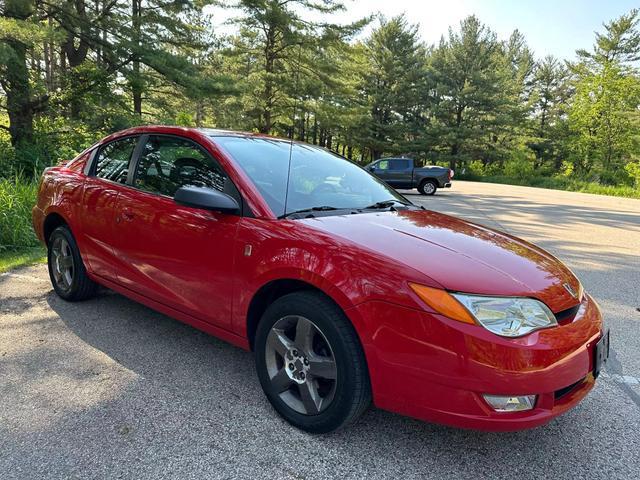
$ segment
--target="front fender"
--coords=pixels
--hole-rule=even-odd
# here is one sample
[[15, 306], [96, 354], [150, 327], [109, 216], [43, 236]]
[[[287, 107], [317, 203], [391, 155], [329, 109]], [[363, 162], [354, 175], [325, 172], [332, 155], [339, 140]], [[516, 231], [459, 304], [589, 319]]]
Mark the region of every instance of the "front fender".
[[413, 281], [435, 286], [425, 275], [374, 251], [368, 250], [352, 242], [305, 225], [299, 221], [268, 220], [251, 218], [244, 218], [239, 227], [235, 251], [234, 300], [232, 310], [234, 332], [245, 336], [248, 309], [254, 295], [265, 285], [276, 280], [294, 280], [304, 282], [318, 289], [334, 300], [345, 312], [365, 301], [378, 300], [414, 307], [417, 303], [407, 281]]

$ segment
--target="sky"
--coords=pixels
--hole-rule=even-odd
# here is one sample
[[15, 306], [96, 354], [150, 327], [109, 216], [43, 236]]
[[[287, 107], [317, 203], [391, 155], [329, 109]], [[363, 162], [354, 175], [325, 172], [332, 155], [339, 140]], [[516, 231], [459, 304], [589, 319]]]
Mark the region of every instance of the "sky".
[[[514, 29], [521, 30], [537, 59], [550, 54], [562, 59], [573, 59], [578, 48], [591, 49], [595, 38], [594, 31], [603, 31], [602, 24], [640, 6], [640, 0], [481, 0], [346, 0], [347, 12], [337, 15], [334, 20], [345, 23], [378, 12], [390, 17], [406, 12], [409, 22], [420, 24], [419, 31], [423, 40], [430, 44], [438, 42], [441, 36], [447, 34], [449, 26], [457, 27], [462, 19], [469, 15], [475, 14], [496, 32], [500, 39], [507, 39]], [[217, 9], [213, 11], [215, 20], [221, 22], [229, 15], [228, 11], [220, 13]]]

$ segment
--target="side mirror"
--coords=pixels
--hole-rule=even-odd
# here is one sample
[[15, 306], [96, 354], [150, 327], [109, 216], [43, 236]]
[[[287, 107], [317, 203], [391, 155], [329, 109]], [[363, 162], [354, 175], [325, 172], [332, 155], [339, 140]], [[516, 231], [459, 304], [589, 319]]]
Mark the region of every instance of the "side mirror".
[[226, 213], [237, 213], [241, 210], [238, 202], [232, 197], [224, 193], [214, 189], [191, 186], [186, 186], [178, 189], [174, 196], [174, 201], [179, 204], [190, 207]]
[[370, 172], [374, 172], [375, 170], [375, 166], [367, 166], [366, 169]]

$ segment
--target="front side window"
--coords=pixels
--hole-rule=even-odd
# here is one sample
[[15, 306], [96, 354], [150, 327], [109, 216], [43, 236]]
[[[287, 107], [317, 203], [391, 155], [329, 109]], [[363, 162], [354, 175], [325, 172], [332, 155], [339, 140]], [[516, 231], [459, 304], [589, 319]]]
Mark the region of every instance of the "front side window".
[[[317, 207], [330, 207], [338, 209], [362, 209], [376, 203], [391, 200], [406, 203], [404, 198], [377, 178], [351, 162], [324, 149], [306, 144], [291, 144], [286, 141], [276, 139], [249, 137], [219, 136], [214, 139], [240, 166], [255, 185], [275, 215], [279, 217], [302, 210]], [[289, 173], [289, 160], [291, 154], [291, 167]]]
[[134, 185], [143, 190], [172, 197], [179, 188], [185, 186], [193, 186], [204, 187], [224, 191], [228, 178], [216, 162], [198, 146], [189, 140], [176, 137], [150, 135], [143, 148], [137, 165]]
[[388, 170], [390, 165], [388, 160], [382, 160], [378, 162], [376, 166], [376, 169], [381, 170]]
[[138, 137], [128, 137], [123, 139], [114, 141], [109, 143], [100, 149], [96, 160], [95, 175], [100, 178], [123, 184], [126, 183], [130, 160], [136, 145]]

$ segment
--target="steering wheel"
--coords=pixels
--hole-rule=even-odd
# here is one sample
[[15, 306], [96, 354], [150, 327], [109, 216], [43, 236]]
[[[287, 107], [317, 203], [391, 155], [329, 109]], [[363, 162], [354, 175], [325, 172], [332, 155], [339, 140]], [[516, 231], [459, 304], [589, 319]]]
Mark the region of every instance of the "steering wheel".
[[336, 193], [338, 190], [336, 185], [328, 183], [322, 183], [316, 187], [312, 190], [311, 194], [314, 195], [321, 193]]

